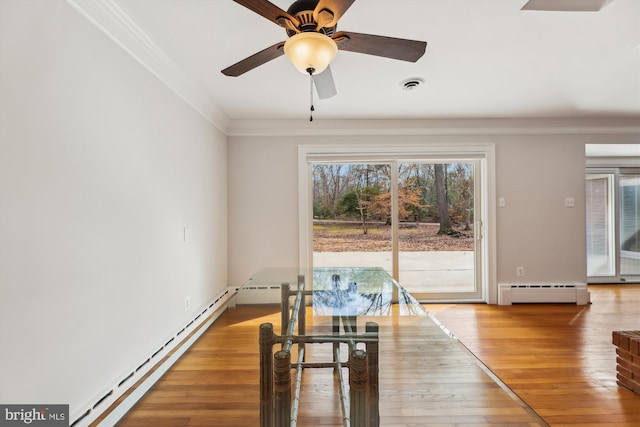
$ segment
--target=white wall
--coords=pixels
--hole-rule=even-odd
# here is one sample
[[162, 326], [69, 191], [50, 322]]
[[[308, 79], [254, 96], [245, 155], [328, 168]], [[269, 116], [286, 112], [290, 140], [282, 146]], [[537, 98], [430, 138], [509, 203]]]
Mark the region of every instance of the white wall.
[[[1, 0], [0, 9], [0, 403], [69, 403], [72, 414], [85, 407], [179, 329], [196, 311], [227, 287], [227, 210], [226, 137], [63, 1]], [[184, 312], [184, 297], [191, 296], [191, 312]], [[188, 241], [183, 241], [184, 226], [188, 227]]]
[[[582, 134], [578, 131], [549, 134], [548, 129], [540, 128], [537, 135], [529, 130], [520, 134], [471, 134], [465, 129], [457, 136], [453, 126], [442, 136], [265, 136], [234, 136], [229, 138], [229, 170], [242, 172], [229, 174], [229, 209], [232, 214], [229, 219], [229, 282], [234, 285], [241, 285], [254, 273], [265, 267], [298, 265], [297, 153], [299, 145], [407, 144], [494, 143], [496, 150], [496, 201], [500, 196], [506, 198], [506, 208], [496, 208], [497, 282], [586, 282], [586, 261], [584, 197], [585, 143], [638, 143], [640, 135], [604, 134]], [[575, 197], [575, 208], [564, 208], [565, 197]], [[516, 266], [525, 266], [525, 277], [516, 277]]]

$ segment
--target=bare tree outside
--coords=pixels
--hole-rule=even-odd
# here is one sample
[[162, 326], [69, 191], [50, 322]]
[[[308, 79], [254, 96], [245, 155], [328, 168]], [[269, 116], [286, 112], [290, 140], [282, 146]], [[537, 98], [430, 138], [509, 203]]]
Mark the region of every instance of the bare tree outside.
[[451, 233], [453, 227], [452, 226], [449, 214], [449, 208], [447, 191], [445, 179], [445, 165], [441, 164], [434, 164], [435, 180], [435, 187], [436, 189], [440, 228], [437, 234], [447, 234]]

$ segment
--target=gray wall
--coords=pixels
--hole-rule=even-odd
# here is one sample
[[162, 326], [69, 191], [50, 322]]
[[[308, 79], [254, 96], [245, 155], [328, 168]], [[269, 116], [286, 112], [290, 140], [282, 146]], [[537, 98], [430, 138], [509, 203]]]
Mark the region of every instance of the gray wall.
[[[226, 136], [216, 129], [64, 1], [4, 1], [0, 1], [0, 338], [0, 403], [70, 403], [72, 414], [90, 404], [180, 328], [196, 311], [227, 287], [227, 217]], [[184, 298], [190, 295], [192, 310], [185, 313]], [[188, 241], [183, 241], [184, 226], [188, 227]]]
[[[241, 285], [255, 272], [266, 267], [297, 266], [298, 258], [298, 145], [410, 144], [494, 143], [496, 155], [496, 201], [500, 196], [506, 198], [506, 208], [492, 207], [496, 212], [497, 282], [490, 285], [494, 290], [498, 282], [586, 282], [584, 187], [585, 157], [585, 143], [639, 143], [639, 134], [580, 134], [579, 130], [570, 132], [550, 133], [548, 129], [540, 128], [536, 134], [529, 129], [521, 134], [492, 134], [489, 130], [473, 136], [466, 130], [457, 136], [454, 123], [444, 136], [429, 135], [427, 130], [423, 136], [237, 136], [229, 138], [229, 193], [229, 282], [234, 285]], [[575, 208], [564, 208], [565, 197], [575, 197]], [[516, 277], [516, 266], [525, 266], [526, 277]]]

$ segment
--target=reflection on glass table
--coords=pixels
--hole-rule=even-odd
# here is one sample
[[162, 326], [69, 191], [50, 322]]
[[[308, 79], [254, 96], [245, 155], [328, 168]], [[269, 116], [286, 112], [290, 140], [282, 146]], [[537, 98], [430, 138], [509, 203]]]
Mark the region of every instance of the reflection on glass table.
[[267, 268], [254, 275], [238, 292], [237, 304], [255, 304], [280, 303], [281, 285], [286, 282], [292, 291], [298, 289], [299, 275], [303, 276], [304, 288], [312, 292], [311, 303], [313, 307], [312, 316], [386, 316], [394, 314], [405, 315], [426, 315], [427, 313], [417, 300], [396, 282], [384, 269], [376, 267], [315, 267], [311, 271], [294, 268]]
[[384, 316], [392, 314], [393, 305], [397, 305], [398, 313], [404, 315], [414, 315], [427, 314], [422, 306], [385, 271], [381, 268], [314, 268], [313, 272], [312, 291], [313, 316]]

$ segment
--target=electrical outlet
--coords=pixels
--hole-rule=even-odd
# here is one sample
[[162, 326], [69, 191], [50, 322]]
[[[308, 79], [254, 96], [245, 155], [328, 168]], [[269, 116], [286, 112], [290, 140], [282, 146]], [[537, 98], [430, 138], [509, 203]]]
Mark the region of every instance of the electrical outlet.
[[522, 277], [526, 275], [525, 274], [524, 267], [522, 266], [518, 266], [516, 269], [516, 274], [518, 277]]
[[190, 298], [191, 297], [187, 296], [184, 301], [184, 308], [185, 312], [189, 311], [190, 307]]
[[570, 208], [576, 207], [575, 206], [575, 199], [572, 197], [569, 197], [565, 198], [565, 207]]

